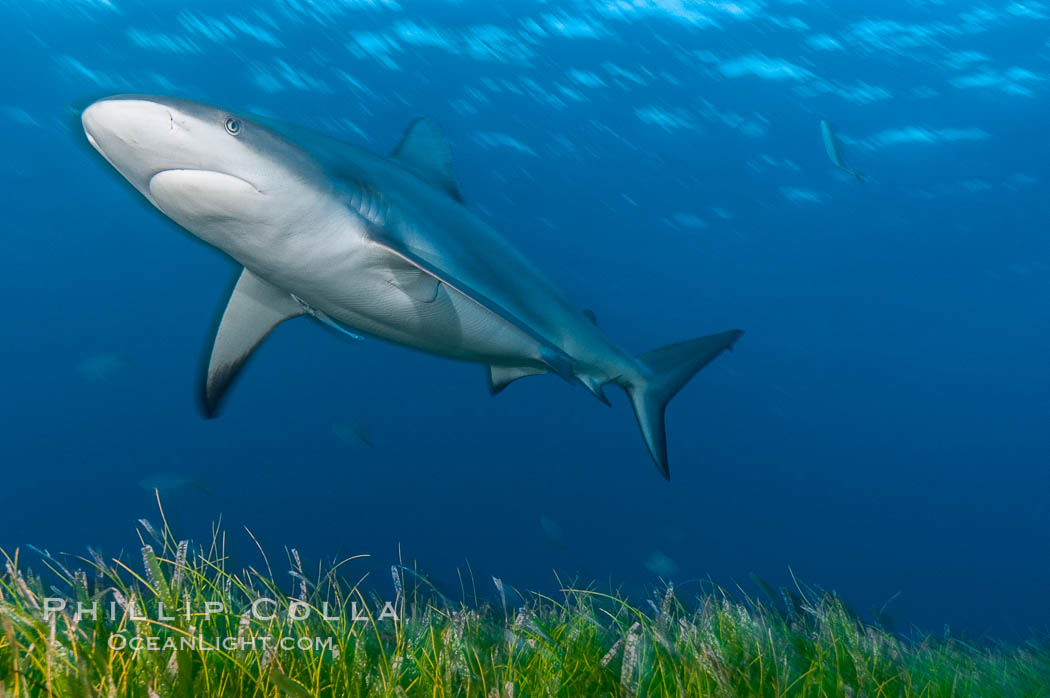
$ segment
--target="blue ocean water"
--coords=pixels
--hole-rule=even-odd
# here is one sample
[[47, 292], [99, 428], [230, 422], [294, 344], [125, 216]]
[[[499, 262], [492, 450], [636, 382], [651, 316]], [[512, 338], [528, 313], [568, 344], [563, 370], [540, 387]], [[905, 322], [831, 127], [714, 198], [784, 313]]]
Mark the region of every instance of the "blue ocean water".
[[[7, 302], [0, 354], [0, 544], [82, 553], [86, 545], [135, 554], [134, 521], [157, 514], [150, 486], [158, 485], [175, 526], [199, 538], [221, 514], [235, 555], [253, 555], [244, 525], [274, 550], [293, 545], [309, 560], [369, 552], [378, 571], [402, 557], [452, 587], [468, 562], [484, 596], [491, 574], [523, 589], [556, 590], [558, 579], [617, 584], [634, 593], [665, 576], [687, 591], [703, 580], [750, 589], [749, 572], [781, 585], [797, 578], [838, 592], [863, 614], [886, 603], [898, 626], [1010, 635], [1050, 624], [1050, 313], [1050, 243], [1048, 239], [1050, 8], [1046, 2], [883, 2], [642, 0], [487, 3], [377, 0], [267, 0], [253, 4], [141, 0], [0, 1], [3, 230], [0, 289]], [[668, 418], [672, 482], [653, 469], [623, 395], [611, 389], [612, 410], [553, 377], [529, 378], [491, 398], [481, 368], [422, 355], [375, 340], [348, 343], [305, 319], [284, 325], [259, 349], [217, 420], [203, 421], [195, 405], [202, 357], [237, 268], [148, 208], [84, 142], [77, 111], [98, 96], [127, 92], [173, 94], [299, 123], [383, 153], [392, 149], [413, 117], [431, 116], [449, 135], [464, 196], [627, 348], [635, 352], [739, 326], [747, 331], [734, 352], [715, 360], [671, 403]], [[820, 120], [835, 124], [846, 163], [868, 175], [863, 184], [831, 165], [821, 139]]]

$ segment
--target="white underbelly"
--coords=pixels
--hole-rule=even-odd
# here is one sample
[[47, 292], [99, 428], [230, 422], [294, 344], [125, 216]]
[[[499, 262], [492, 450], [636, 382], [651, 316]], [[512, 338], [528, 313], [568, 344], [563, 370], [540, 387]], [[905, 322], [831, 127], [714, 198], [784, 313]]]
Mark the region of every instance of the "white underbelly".
[[319, 303], [317, 308], [338, 322], [368, 334], [420, 350], [457, 359], [492, 364], [528, 365], [540, 361], [540, 348], [537, 342], [515, 326], [445, 284], [441, 284], [433, 301], [423, 302], [412, 298], [385, 280], [376, 278], [353, 302]]
[[439, 284], [434, 300], [424, 301], [414, 298], [396, 285], [396, 276], [390, 266], [401, 261], [378, 245], [366, 243], [346, 247], [338, 252], [331, 249], [322, 258], [306, 261], [300, 255], [295, 264], [265, 265], [271, 268], [253, 270], [337, 322], [351, 329], [419, 350], [456, 359], [492, 364], [519, 365], [541, 364], [539, 343], [519, 328], [444, 283]]

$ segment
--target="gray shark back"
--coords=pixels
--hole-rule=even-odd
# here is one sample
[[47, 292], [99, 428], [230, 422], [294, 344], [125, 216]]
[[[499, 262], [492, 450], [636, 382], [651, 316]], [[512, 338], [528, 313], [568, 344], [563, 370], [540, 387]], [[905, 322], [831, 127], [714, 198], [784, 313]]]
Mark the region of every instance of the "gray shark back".
[[582, 310], [571, 304], [540, 270], [464, 204], [452, 171], [447, 144], [428, 120], [416, 120], [391, 157], [381, 157], [340, 140], [291, 125], [269, 122], [267, 124], [314, 156], [357, 214], [368, 220], [374, 240], [518, 327], [544, 346], [548, 370], [563, 375], [578, 364], [586, 365], [634, 362], [598, 329]]

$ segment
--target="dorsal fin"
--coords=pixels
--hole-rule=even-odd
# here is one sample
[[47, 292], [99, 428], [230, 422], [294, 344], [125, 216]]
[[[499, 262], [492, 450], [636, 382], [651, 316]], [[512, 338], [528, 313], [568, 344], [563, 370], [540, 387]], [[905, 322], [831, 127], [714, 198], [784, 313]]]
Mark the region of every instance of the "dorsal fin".
[[453, 170], [450, 145], [435, 123], [425, 118], [419, 118], [408, 127], [400, 143], [395, 149], [391, 157], [400, 161], [411, 168], [422, 177], [445, 190], [449, 195], [461, 202], [463, 201]]

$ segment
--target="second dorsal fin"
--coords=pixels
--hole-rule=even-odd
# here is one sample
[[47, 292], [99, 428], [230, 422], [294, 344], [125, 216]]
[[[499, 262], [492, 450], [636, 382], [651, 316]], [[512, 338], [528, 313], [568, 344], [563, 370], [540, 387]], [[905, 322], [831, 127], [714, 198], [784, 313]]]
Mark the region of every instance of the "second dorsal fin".
[[435, 123], [425, 118], [419, 118], [408, 127], [401, 141], [392, 154], [393, 158], [408, 166], [419, 175], [444, 190], [459, 202], [464, 201], [453, 171], [450, 145]]

